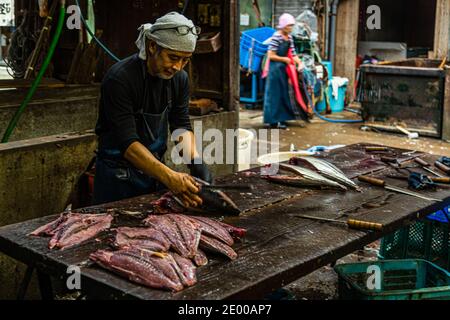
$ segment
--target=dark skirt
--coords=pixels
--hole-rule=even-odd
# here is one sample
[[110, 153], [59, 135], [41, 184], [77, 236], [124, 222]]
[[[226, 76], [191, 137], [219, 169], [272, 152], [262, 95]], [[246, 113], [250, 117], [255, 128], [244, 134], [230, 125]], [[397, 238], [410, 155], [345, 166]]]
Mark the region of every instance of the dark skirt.
[[274, 124], [291, 120], [296, 120], [297, 118], [292, 110], [291, 101], [289, 94], [289, 89], [288, 76], [286, 72], [286, 63], [271, 61], [270, 64], [269, 74], [267, 79], [264, 102], [264, 123], [270, 124]]

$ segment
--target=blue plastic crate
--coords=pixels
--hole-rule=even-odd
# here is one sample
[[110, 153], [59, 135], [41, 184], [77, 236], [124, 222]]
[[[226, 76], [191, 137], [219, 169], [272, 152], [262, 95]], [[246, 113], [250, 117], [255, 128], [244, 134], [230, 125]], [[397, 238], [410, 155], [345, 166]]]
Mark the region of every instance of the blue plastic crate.
[[243, 32], [241, 37], [240, 46], [240, 65], [244, 68], [249, 70], [253, 72], [257, 72], [261, 70], [261, 63], [268, 49], [268, 45], [263, 44], [263, 42], [270, 38], [274, 34], [276, 30], [267, 26], [262, 28], [252, 29]]
[[437, 221], [444, 223], [450, 223], [450, 216], [449, 207], [446, 207], [442, 210], [440, 210], [428, 216], [427, 219]]

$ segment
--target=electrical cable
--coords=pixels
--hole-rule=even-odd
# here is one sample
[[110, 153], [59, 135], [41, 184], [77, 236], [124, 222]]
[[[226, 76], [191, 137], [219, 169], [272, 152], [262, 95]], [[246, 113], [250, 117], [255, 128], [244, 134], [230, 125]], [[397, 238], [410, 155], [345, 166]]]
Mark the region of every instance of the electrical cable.
[[7, 143], [9, 140], [21, 116], [30, 102], [42, 79], [53, 57], [53, 55], [60, 38], [64, 24], [66, 12], [65, 9], [65, 0], [61, 0], [59, 17], [57, 27], [51, 43], [48, 52], [36, 78], [33, 82], [32, 86], [28, 92], [24, 100], [19, 108], [10, 122], [6, 131], [2, 139], [2, 143]]
[[185, 3], [181, 14], [184, 15], [185, 15], [185, 13], [187, 9], [189, 2], [189, 0], [185, 0]]
[[[323, 116], [319, 113], [317, 109], [317, 105], [315, 106], [313, 106], [314, 113], [321, 119], [328, 122], [333, 123], [362, 123], [365, 121], [363, 120], [357, 120], [339, 119], [340, 120], [334, 119], [330, 119]], [[302, 79], [303, 88], [306, 96], [311, 106], [312, 104], [312, 102], [307, 90], [306, 84], [304, 79]]]
[[80, 10], [80, 16], [83, 23], [87, 31], [90, 35], [96, 42], [111, 58], [117, 62], [121, 61], [121, 59], [120, 59], [109, 50], [96, 36], [92, 31], [88, 25], [81, 11], [81, 7], [79, 3], [79, 0], [75, 0], [76, 2], [76, 4]]

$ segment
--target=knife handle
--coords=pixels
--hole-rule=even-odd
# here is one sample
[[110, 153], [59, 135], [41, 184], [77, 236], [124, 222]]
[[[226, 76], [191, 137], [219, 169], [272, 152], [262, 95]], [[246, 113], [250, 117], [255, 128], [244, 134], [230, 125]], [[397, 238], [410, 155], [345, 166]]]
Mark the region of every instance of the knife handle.
[[398, 159], [394, 157], [390, 157], [384, 156], [380, 158], [381, 161], [385, 163], [398, 163]]
[[415, 158], [414, 161], [420, 165], [424, 167], [428, 167], [431, 165], [422, 159], [420, 158]]
[[368, 176], [360, 176], [359, 175], [358, 180], [362, 182], [366, 182], [371, 184], [375, 186], [384, 187], [385, 185], [385, 181], [383, 180]]
[[380, 231], [383, 229], [383, 225], [379, 223], [376, 223], [363, 221], [351, 219], [350, 218], [347, 222], [349, 228], [357, 229], [361, 230], [365, 230]]
[[450, 178], [444, 177], [432, 177], [431, 180], [436, 183], [449, 184], [450, 184]]
[[436, 161], [435, 164], [435, 166], [447, 174], [450, 174], [450, 168], [442, 163], [438, 161]]

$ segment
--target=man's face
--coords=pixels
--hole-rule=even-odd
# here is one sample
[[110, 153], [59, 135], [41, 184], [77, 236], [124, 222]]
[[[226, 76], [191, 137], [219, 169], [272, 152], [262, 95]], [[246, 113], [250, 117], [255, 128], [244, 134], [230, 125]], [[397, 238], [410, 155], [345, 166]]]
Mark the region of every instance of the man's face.
[[148, 67], [151, 74], [160, 78], [167, 80], [173, 78], [175, 74], [183, 69], [190, 60], [192, 53], [183, 52], [162, 48], [156, 46], [152, 47], [152, 44], [149, 49], [150, 53], [148, 61]]

